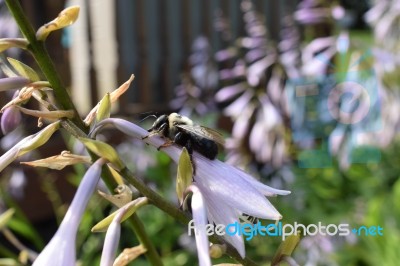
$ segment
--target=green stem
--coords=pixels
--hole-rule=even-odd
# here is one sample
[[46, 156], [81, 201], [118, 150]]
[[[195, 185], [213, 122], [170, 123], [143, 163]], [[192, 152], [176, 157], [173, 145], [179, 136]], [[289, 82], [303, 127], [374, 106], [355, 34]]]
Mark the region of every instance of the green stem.
[[75, 124], [79, 126], [82, 130], [86, 131], [86, 128], [83, 122], [80, 118], [78, 113], [67, 91], [63, 85], [60, 78], [50, 57], [45, 47], [44, 42], [36, 40], [35, 32], [22, 9], [22, 8], [18, 0], [6, 0], [7, 6], [13, 16], [19, 27], [22, 33], [29, 42], [28, 48], [32, 53], [35, 59], [42, 71], [45, 76], [50, 83], [53, 89], [55, 97], [57, 101], [61, 106], [62, 110], [73, 110], [75, 114], [74, 118], [72, 120]]

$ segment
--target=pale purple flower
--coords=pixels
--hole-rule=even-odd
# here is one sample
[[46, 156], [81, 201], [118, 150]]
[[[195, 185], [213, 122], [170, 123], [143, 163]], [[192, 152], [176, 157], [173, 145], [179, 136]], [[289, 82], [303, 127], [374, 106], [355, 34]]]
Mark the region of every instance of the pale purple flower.
[[76, 266], [76, 250], [75, 243], [78, 227], [88, 202], [95, 189], [100, 177], [102, 166], [105, 162], [104, 159], [98, 159], [86, 172], [80, 184], [71, 204], [67, 212], [56, 233], [40, 254], [33, 264], [33, 266], [42, 266], [46, 265], [59, 266]]
[[19, 109], [13, 106], [9, 106], [11, 107], [6, 108], [1, 116], [1, 129], [4, 135], [8, 134], [20, 125], [22, 117], [21, 113]]
[[175, 109], [179, 109], [181, 114], [190, 115], [195, 112], [200, 115], [203, 115], [213, 109], [214, 109], [214, 103], [211, 99], [218, 84], [218, 72], [215, 64], [213, 60], [212, 51], [208, 39], [203, 36], [199, 36], [194, 41], [192, 47], [192, 53], [189, 58], [190, 71], [183, 74], [182, 77], [182, 83], [174, 89], [176, 96], [170, 103], [171, 107]]
[[376, 1], [374, 6], [367, 12], [364, 14], [365, 21], [371, 25], [376, 25], [385, 13], [386, 12], [387, 12], [390, 7], [390, 1], [384, 0], [379, 0], [381, 1]]
[[[214, 97], [217, 102], [224, 105], [223, 113], [233, 120], [232, 137], [226, 141], [227, 157], [228, 162], [243, 166], [253, 162], [259, 164], [271, 164], [275, 167], [279, 167], [284, 161], [286, 145], [284, 138], [285, 126], [284, 122], [288, 113], [286, 98], [284, 91], [285, 81], [288, 75], [294, 78], [300, 75], [299, 35], [293, 24], [293, 20], [289, 17], [284, 17], [284, 28], [281, 35], [282, 39], [278, 49], [270, 39], [262, 17], [255, 11], [255, 7], [251, 1], [246, 0], [241, 2], [241, 7], [245, 24], [246, 36], [235, 41], [235, 46], [222, 50], [216, 54], [216, 58], [223, 67], [220, 71], [220, 78], [227, 85], [219, 90]], [[264, 115], [266, 109], [268, 114]]]
[[22, 199], [24, 195], [24, 192], [27, 187], [28, 180], [23, 170], [19, 168], [16, 168], [12, 173], [8, 185], [8, 189], [11, 195], [16, 198], [18, 199]]
[[[332, 3], [330, 1], [308, 0], [302, 0], [298, 5], [296, 10], [293, 15], [295, 20], [299, 23], [304, 25], [311, 26], [316, 26], [329, 23], [333, 15], [334, 15], [331, 8]], [[338, 13], [338, 11], [335, 12]]]
[[[187, 188], [193, 193], [191, 204], [193, 215], [193, 219], [194, 223], [199, 230], [203, 230], [207, 224], [207, 208], [204, 196], [199, 188], [195, 185], [192, 185]], [[199, 262], [199, 266], [211, 266], [210, 252], [209, 247], [210, 246], [207, 235], [203, 232], [199, 231], [201, 232], [195, 234], [195, 237]]]
[[319, 235], [313, 236], [307, 236], [302, 239], [298, 248], [305, 251], [297, 257], [299, 257], [299, 261], [303, 261], [302, 265], [309, 266], [325, 265], [329, 265], [333, 266], [338, 265], [334, 261], [330, 256], [334, 253], [335, 247], [332, 241], [334, 238], [330, 237]]
[[113, 265], [113, 264], [118, 246], [119, 241], [121, 232], [121, 220], [127, 209], [126, 207], [122, 207], [115, 216], [108, 228], [107, 231], [104, 242], [102, 254], [101, 259], [100, 266], [108, 266]]
[[0, 91], [5, 91], [15, 89], [20, 89], [20, 88], [25, 86], [30, 83], [30, 80], [26, 78], [22, 77], [9, 77], [7, 78], [1, 78], [0, 81]]
[[[280, 214], [267, 199], [266, 196], [285, 195], [290, 194], [290, 191], [280, 190], [272, 188], [261, 183], [245, 172], [231, 165], [229, 165], [218, 160], [210, 160], [194, 151], [193, 157], [196, 167], [196, 172], [193, 184], [200, 190], [205, 202], [209, 222], [219, 224], [228, 224], [234, 222], [239, 222], [239, 216], [244, 213], [251, 216], [267, 219], [278, 220], [282, 218]], [[147, 131], [140, 127], [123, 119], [112, 118], [101, 121], [96, 129], [92, 134], [95, 134], [102, 126], [111, 125], [122, 132], [130, 136], [141, 139], [149, 134]], [[243, 236], [236, 235], [225, 237], [227, 241], [234, 246], [243, 258], [245, 254]], [[181, 148], [175, 145], [161, 149], [165, 152], [177, 163], [181, 152]], [[166, 141], [159, 137], [154, 136], [143, 140], [156, 147], [160, 146]]]

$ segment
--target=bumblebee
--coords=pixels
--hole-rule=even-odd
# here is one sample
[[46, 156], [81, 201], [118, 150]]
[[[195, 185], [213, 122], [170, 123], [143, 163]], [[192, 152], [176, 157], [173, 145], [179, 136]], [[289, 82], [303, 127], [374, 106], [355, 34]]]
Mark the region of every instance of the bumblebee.
[[218, 153], [218, 144], [224, 145], [223, 136], [218, 132], [212, 129], [202, 126], [194, 124], [192, 120], [185, 116], [176, 113], [172, 113], [169, 115], [162, 115], [153, 123], [152, 127], [147, 130], [151, 133], [147, 137], [151, 136], [153, 134], [159, 134], [171, 140], [158, 148], [166, 147], [174, 143], [186, 148], [187, 149], [192, 161], [192, 155], [193, 151], [196, 151], [205, 157], [211, 160], [215, 159]]

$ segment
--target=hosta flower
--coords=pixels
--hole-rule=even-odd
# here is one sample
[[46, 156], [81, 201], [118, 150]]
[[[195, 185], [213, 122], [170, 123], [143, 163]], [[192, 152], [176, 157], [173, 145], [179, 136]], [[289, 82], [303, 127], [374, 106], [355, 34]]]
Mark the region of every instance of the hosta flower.
[[59, 266], [76, 266], [76, 250], [75, 243], [78, 227], [87, 204], [99, 180], [102, 166], [106, 162], [102, 159], [98, 159], [87, 171], [82, 180], [67, 212], [56, 233], [40, 254], [33, 264], [33, 266], [42, 266], [46, 265]]
[[[208, 221], [211, 223], [222, 224], [226, 225], [230, 223], [239, 222], [239, 216], [244, 213], [248, 215], [265, 219], [277, 220], [283, 218], [280, 214], [267, 199], [266, 196], [285, 195], [289, 194], [289, 191], [275, 189], [261, 183], [245, 172], [231, 165], [222, 162], [218, 160], [210, 160], [194, 151], [193, 157], [196, 167], [196, 173], [193, 178], [194, 180], [192, 184], [198, 188], [204, 200], [207, 212]], [[101, 127], [107, 125], [112, 125], [119, 130], [128, 135], [141, 139], [149, 134], [148, 132], [134, 124], [122, 119], [111, 118], [101, 121], [98, 125], [97, 131]], [[243, 236], [236, 235], [234, 236], [226, 236], [226, 241], [232, 244], [243, 258], [245, 254]], [[175, 145], [172, 145], [161, 149], [166, 152], [177, 164], [181, 153], [181, 148]], [[160, 146], [166, 141], [159, 137], [152, 137], [144, 139], [146, 142], [156, 147]]]
[[[1, 118], [1, 129], [4, 135], [5, 135], [17, 128], [20, 125], [22, 116], [20, 111], [17, 107], [13, 106], [10, 106], [4, 110], [2, 115]], [[14, 94], [13, 99], [18, 96], [19, 92], [20, 91], [16, 91]]]
[[22, 87], [23, 87], [29, 83], [31, 82], [26, 78], [20, 77], [7, 77], [9, 78], [4, 78], [0, 79], [0, 91], [5, 91], [15, 89], [19, 89]]
[[5, 135], [12, 131], [17, 127], [20, 125], [22, 116], [21, 117], [21, 113], [19, 109], [13, 106], [11, 106], [4, 110], [3, 114], [1, 116], [1, 129], [4, 135]]
[[127, 209], [121, 208], [118, 212], [109, 226], [107, 230], [106, 236], [104, 242], [101, 260], [100, 266], [107, 266], [112, 265], [113, 261], [114, 263], [115, 255], [117, 250], [121, 232], [121, 220], [126, 210]]
[[190, 68], [190, 72], [182, 74], [182, 83], [175, 90], [176, 96], [172, 102], [170, 103], [172, 108], [176, 109], [180, 109], [182, 114], [189, 115], [193, 113], [203, 115], [213, 109], [214, 109], [212, 98], [218, 84], [218, 72], [214, 62], [210, 45], [206, 37], [200, 36], [194, 40], [192, 48], [192, 53], [189, 59]]
[[310, 266], [317, 265], [337, 265], [333, 260], [331, 256], [335, 251], [335, 247], [333, 241], [333, 237], [324, 236], [320, 235], [314, 236], [308, 236], [304, 237], [300, 243], [300, 249], [304, 251], [297, 256], [299, 262], [300, 261], [303, 262], [302, 265]]
[[[287, 114], [286, 97], [284, 91], [284, 83], [287, 75], [285, 72], [286, 68], [292, 77], [296, 77], [300, 74], [296, 64], [300, 57], [297, 50], [298, 44], [298, 35], [291, 25], [289, 19], [285, 19], [285, 30], [282, 35], [283, 39], [279, 46], [280, 52], [271, 42], [266, 28], [259, 14], [255, 12], [252, 2], [246, 0], [241, 3], [247, 36], [236, 41], [236, 46], [217, 52], [216, 57], [222, 67], [220, 74], [220, 78], [226, 85], [216, 93], [215, 100], [225, 107], [223, 111], [225, 115], [231, 118], [233, 122], [232, 137], [226, 143], [228, 162], [237, 165], [246, 165], [254, 161], [262, 165], [268, 164], [278, 168], [286, 159], [286, 144], [284, 138], [286, 128], [285, 121]], [[280, 56], [281, 51], [283, 65], [279, 64]]]
[[[192, 201], [191, 205], [193, 214], [193, 220], [195, 224], [198, 228], [205, 228], [207, 221], [206, 204], [202, 193], [196, 185], [192, 185], [187, 189], [193, 192]], [[207, 235], [203, 232], [195, 235], [196, 244], [198, 253], [199, 261], [199, 266], [211, 266], [209, 243]]]
[[399, 1], [376, 1], [375, 5], [366, 13], [365, 18], [372, 27], [373, 29], [375, 46], [373, 52], [376, 62], [374, 67], [381, 82], [381, 84], [384, 88], [389, 90], [398, 91], [400, 79], [398, 75], [400, 67], [400, 58], [397, 51], [400, 49], [400, 39], [399, 41], [400, 32], [398, 26], [400, 22], [400, 5]]

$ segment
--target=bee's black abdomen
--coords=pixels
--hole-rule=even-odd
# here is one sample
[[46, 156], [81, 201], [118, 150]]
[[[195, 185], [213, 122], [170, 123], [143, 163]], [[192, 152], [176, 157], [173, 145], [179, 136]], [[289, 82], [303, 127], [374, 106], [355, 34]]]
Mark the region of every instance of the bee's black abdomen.
[[190, 154], [194, 151], [198, 152], [207, 158], [211, 160], [215, 159], [218, 153], [218, 146], [213, 140], [205, 139], [207, 138], [202, 138], [194, 134], [190, 134], [182, 132], [179, 132], [175, 137], [174, 142], [179, 145], [187, 148]]
[[218, 153], [218, 145], [212, 140], [211, 140], [204, 138], [195, 138], [195, 140], [193, 144], [195, 150], [197, 151], [207, 158], [211, 160], [214, 160], [216, 157]]

